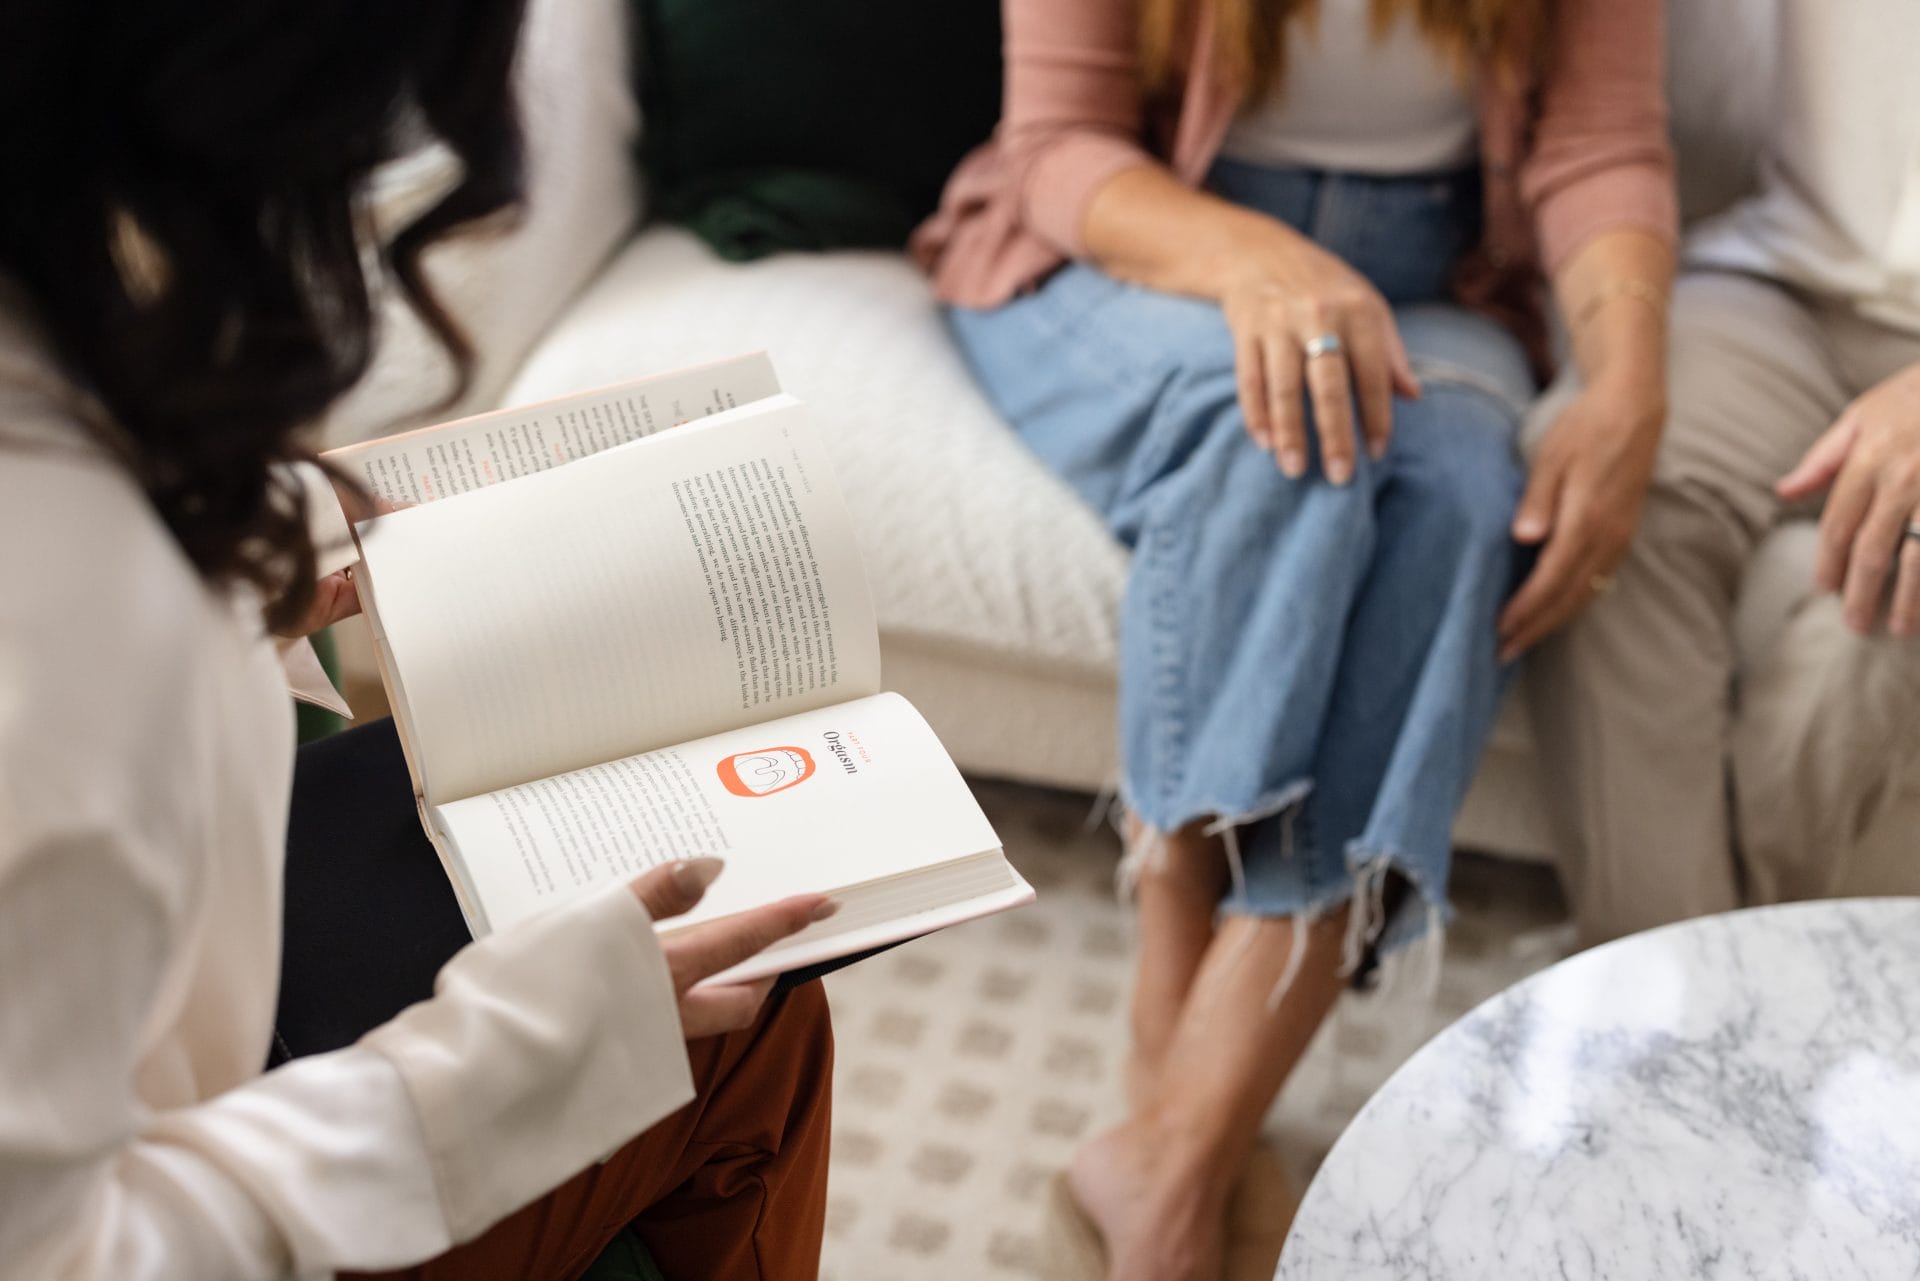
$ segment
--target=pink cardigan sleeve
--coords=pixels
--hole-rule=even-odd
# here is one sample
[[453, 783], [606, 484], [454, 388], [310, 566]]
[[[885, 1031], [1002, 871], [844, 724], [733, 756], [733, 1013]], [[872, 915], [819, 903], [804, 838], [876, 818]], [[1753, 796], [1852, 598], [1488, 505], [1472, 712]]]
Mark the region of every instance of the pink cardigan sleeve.
[[1143, 147], [1143, 111], [1139, 84], [1133, 0], [1007, 0], [1004, 7], [1006, 80], [1000, 142], [1018, 194], [1023, 225], [1067, 257], [1083, 256], [1082, 228], [1086, 211], [1096, 190], [1111, 176], [1124, 169], [1158, 163]]
[[1640, 229], [1670, 243], [1677, 243], [1677, 209], [1664, 86], [1663, 0], [1564, 0], [1558, 7], [1556, 34], [1540, 93], [1531, 144], [1517, 174], [1522, 195], [1533, 215], [1543, 266], [1554, 273], [1593, 233], [1616, 228]]

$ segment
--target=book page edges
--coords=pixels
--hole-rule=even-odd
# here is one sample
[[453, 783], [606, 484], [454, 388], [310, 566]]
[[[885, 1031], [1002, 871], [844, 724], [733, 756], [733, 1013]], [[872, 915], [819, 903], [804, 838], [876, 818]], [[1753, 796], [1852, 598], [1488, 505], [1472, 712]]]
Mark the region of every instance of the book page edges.
[[372, 634], [376, 665], [385, 691], [408, 771], [422, 828], [439, 859], [453, 889], [458, 906], [472, 936], [479, 939], [491, 931], [479, 894], [468, 873], [456, 842], [439, 821], [435, 806], [427, 799], [424, 779], [413, 742], [408, 705], [379, 617], [376, 594], [369, 589], [369, 580], [363, 579], [359, 585], [364, 614]]
[[453, 889], [458, 907], [473, 939], [481, 938], [492, 932], [478, 893], [465, 874], [465, 865], [454, 838], [438, 823], [436, 811], [423, 800], [416, 798], [422, 826], [439, 859]]
[[[938, 903], [867, 923], [842, 923], [838, 917], [820, 923], [735, 967], [704, 981], [700, 986], [716, 986], [764, 978], [911, 939], [1029, 904], [1035, 900], [1035, 891], [998, 849], [942, 865], [947, 870], [974, 862], [1003, 873], [1000, 885], [948, 903]], [[856, 913], [862, 895], [893, 883], [923, 882], [934, 869], [925, 869], [855, 886], [832, 896], [843, 904], [843, 914]], [[664, 936], [676, 930], [671, 921], [657, 927]]]
[[668, 378], [714, 370], [756, 359], [766, 363], [774, 387], [780, 386], [767, 351], [762, 349], [642, 377], [605, 384], [536, 401], [502, 407], [393, 433], [380, 435], [325, 451], [322, 457], [331, 462], [346, 462], [369, 449], [442, 433], [452, 435], [462, 429], [483, 421], [515, 414], [553, 408], [577, 401], [590, 401], [627, 388], [640, 386]]
[[[376, 665], [403, 751], [416, 800], [425, 804], [428, 793], [411, 726], [411, 714], [404, 687], [381, 621], [378, 598], [372, 575], [363, 573], [356, 576], [356, 589], [363, 616], [371, 632]], [[373, 522], [364, 520], [353, 528], [356, 547], [361, 544], [363, 533]]]

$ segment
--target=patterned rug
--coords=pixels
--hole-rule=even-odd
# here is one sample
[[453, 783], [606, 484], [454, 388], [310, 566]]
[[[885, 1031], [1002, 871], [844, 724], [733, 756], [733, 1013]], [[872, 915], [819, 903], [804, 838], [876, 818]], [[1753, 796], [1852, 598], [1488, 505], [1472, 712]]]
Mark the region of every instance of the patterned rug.
[[[833, 1164], [823, 1274], [829, 1281], [881, 1278], [1029, 1278], [1039, 1275], [1045, 1186], [1079, 1140], [1118, 1113], [1133, 922], [1111, 891], [1119, 846], [1106, 828], [1088, 829], [1088, 797], [982, 783], [976, 788], [1012, 859], [1039, 893], [1035, 906], [915, 942], [829, 978], [838, 1041]], [[1417, 1047], [1474, 1005], [1565, 953], [1564, 908], [1550, 871], [1462, 854], [1452, 890], [1458, 912], [1435, 993], [1405, 981], [1365, 998], [1345, 997], [1269, 1115], [1266, 1134], [1302, 1186], [1357, 1109]]]

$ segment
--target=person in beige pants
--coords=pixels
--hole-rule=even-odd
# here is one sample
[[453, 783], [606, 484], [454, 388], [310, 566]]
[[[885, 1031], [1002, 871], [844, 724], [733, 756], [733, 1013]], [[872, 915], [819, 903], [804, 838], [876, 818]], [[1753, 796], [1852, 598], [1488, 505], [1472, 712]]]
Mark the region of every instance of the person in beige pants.
[[[1671, 310], [1669, 416], [1636, 536], [1616, 566], [1593, 574], [1584, 612], [1532, 654], [1526, 679], [1557, 821], [1566, 883], [1586, 943], [1733, 906], [1873, 888], [1920, 892], [1920, 837], [1868, 847], [1858, 838], [1920, 767], [1920, 349], [1920, 83], [1903, 64], [1920, 42], [1920, 10], [1906, 0], [1781, 0], [1781, 80], [1759, 193], [1692, 234]], [[1821, 521], [1816, 579], [1765, 652], [1737, 662], [1733, 621], [1747, 571], [1760, 541], [1782, 520], [1817, 512]]]

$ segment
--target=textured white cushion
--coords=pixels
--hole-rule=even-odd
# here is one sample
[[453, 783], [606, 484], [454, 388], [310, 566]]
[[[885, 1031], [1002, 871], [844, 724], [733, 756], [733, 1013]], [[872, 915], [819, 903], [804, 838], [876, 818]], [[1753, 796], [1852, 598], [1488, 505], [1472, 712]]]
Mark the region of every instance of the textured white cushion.
[[1125, 571], [1124, 557], [1094, 517], [1033, 459], [982, 398], [954, 350], [922, 275], [897, 253], [788, 254], [749, 264], [725, 264], [683, 229], [650, 229], [626, 248], [545, 339], [507, 393], [510, 401], [533, 401], [651, 372], [763, 348], [770, 352], [785, 387], [807, 403], [828, 444], [858, 528], [883, 632], [890, 642], [913, 638], [1027, 670], [1111, 676], [1115, 657], [1116, 608]]

